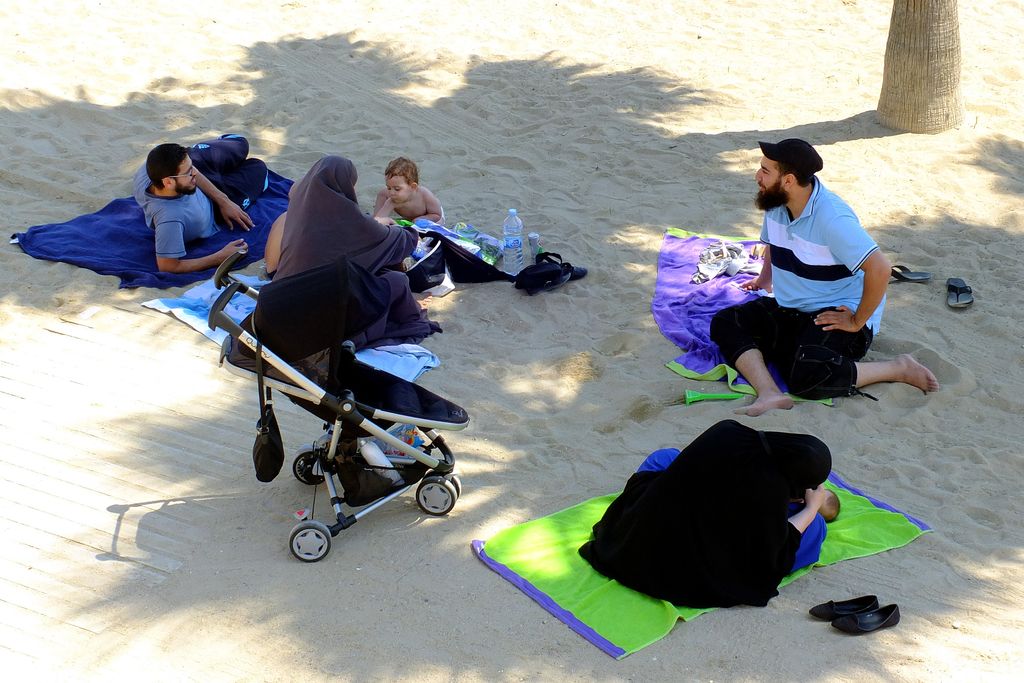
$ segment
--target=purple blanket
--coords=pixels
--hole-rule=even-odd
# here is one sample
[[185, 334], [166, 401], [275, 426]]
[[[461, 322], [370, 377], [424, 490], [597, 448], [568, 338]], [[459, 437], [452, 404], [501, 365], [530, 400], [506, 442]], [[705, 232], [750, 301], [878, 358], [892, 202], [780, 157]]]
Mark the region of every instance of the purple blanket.
[[[735, 285], [753, 278], [749, 273], [740, 273], [734, 276], [721, 275], [701, 284], [690, 283], [697, 268], [699, 256], [704, 249], [723, 238], [706, 237], [671, 228], [665, 235], [660, 253], [655, 291], [651, 307], [654, 318], [663, 334], [685, 352], [675, 360], [675, 365], [686, 371], [683, 375], [696, 379], [716, 379], [725, 376], [726, 362], [715, 343], [710, 340], [710, 322], [715, 313], [725, 308], [751, 300], [757, 295], [739, 289]], [[759, 242], [755, 240], [732, 240], [743, 244], [748, 250]], [[779, 386], [785, 391], [785, 385], [774, 369], [769, 367]], [[681, 369], [669, 364], [676, 372]]]
[[[187, 285], [211, 277], [215, 269], [179, 274], [161, 272], [157, 269], [154, 251], [154, 232], [146, 224], [142, 210], [132, 197], [114, 200], [97, 212], [76, 217], [67, 222], [35, 226], [15, 235], [22, 250], [35, 258], [65, 262], [93, 270], [99, 274], [119, 276], [121, 288], [142, 287], [166, 288]], [[249, 246], [248, 255], [237, 264], [238, 269], [263, 258], [265, 245], [271, 224], [288, 206], [288, 192], [292, 181], [270, 171], [268, 188], [247, 211], [255, 224], [251, 231], [223, 230], [202, 242], [188, 244], [188, 257], [198, 257], [215, 252], [234, 239], [244, 238]]]

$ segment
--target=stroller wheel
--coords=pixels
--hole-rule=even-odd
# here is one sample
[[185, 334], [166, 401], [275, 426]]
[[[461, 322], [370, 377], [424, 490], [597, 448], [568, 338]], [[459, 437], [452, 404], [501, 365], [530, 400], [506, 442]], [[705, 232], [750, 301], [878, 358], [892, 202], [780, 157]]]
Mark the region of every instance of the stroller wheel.
[[460, 477], [456, 473], [451, 473], [445, 477], [455, 488], [457, 495], [457, 497], [461, 497], [462, 491], [462, 485]]
[[324, 481], [324, 477], [319, 468], [311, 445], [306, 445], [300, 448], [292, 464], [292, 471], [295, 478], [301, 482], [308, 485], [318, 485]]
[[290, 535], [289, 545], [292, 553], [297, 559], [306, 562], [315, 562], [326, 556], [331, 548], [331, 532], [324, 523], [313, 520], [308, 520], [299, 523], [293, 529]]
[[416, 492], [416, 500], [421, 509], [426, 513], [433, 516], [443, 516], [448, 514], [454, 507], [459, 496], [458, 491], [453, 483], [438, 475], [430, 475], [421, 481]]

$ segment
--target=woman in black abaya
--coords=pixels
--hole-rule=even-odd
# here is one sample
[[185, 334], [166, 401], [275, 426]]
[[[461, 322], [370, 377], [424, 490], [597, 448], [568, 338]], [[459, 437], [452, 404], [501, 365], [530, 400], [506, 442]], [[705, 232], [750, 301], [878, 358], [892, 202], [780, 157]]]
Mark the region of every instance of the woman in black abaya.
[[[831, 455], [826, 444], [811, 435], [756, 431], [730, 419], [716, 424], [694, 439], [665, 470], [636, 472], [593, 530], [593, 538], [578, 551], [595, 569], [629, 587], [675, 604], [692, 607], [726, 607], [741, 604], [763, 606], [777, 594], [778, 583], [791, 571], [803, 531], [811, 524], [825, 496], [822, 484], [831, 470]], [[788, 503], [797, 497], [805, 500], [805, 509], [790, 517]]]

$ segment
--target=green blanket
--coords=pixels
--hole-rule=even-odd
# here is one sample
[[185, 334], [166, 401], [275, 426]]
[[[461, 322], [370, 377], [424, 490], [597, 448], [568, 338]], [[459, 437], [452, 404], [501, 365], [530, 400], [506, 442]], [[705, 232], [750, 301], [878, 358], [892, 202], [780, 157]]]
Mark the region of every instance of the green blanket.
[[[504, 530], [486, 542], [474, 541], [473, 548], [480, 559], [593, 644], [619, 660], [668, 635], [678, 619], [688, 621], [712, 609], [679, 607], [632, 590], [598, 573], [576, 551], [590, 537], [591, 529], [618, 493], [592, 499], [548, 516]], [[830, 524], [817, 566], [826, 566], [843, 560], [866, 556], [905, 545], [930, 529], [926, 524], [879, 501], [850, 486], [833, 473], [826, 484], [841, 500], [841, 515]], [[808, 566], [784, 578], [781, 587], [813, 569]]]

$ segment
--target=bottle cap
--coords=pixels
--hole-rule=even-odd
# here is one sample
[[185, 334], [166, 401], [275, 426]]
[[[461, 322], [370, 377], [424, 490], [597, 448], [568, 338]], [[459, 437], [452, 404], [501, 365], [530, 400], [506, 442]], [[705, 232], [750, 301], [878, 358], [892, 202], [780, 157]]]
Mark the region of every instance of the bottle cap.
[[513, 208], [511, 208], [508, 210], [510, 215], [517, 215], [517, 209]]

